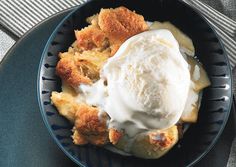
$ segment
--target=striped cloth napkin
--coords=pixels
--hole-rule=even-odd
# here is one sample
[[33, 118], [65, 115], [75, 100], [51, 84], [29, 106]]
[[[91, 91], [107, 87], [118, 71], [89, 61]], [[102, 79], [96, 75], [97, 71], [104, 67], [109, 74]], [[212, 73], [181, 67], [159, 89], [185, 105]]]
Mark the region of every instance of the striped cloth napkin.
[[0, 23], [5, 26], [12, 32], [17, 36], [20, 37], [28, 31], [28, 30], [41, 21], [54, 14], [58, 12], [75, 6], [83, 3], [87, 0], [70, 0], [66, 1], [62, 0], [1, 0], [0, 11], [3, 11], [0, 18]]

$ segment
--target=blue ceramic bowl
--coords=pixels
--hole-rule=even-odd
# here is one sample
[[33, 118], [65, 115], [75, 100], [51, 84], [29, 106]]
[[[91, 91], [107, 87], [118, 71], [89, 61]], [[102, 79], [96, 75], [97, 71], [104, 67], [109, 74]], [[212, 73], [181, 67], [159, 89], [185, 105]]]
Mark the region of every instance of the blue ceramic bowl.
[[[129, 167], [158, 166], [191, 166], [201, 159], [213, 146], [219, 137], [223, 130], [228, 118], [232, 101], [232, 86], [230, 65], [223, 47], [218, 37], [210, 25], [193, 9], [179, 1], [167, 0], [151, 0], [147, 1], [139, 0], [93, 0], [79, 7], [65, 18], [60, 23], [52, 34], [45, 47], [39, 67], [38, 81], [38, 99], [43, 119], [51, 135], [60, 148], [64, 151], [66, 155], [79, 165], [89, 167], [121, 167], [125, 166]], [[99, 12], [101, 8], [108, 8], [121, 6], [122, 5], [143, 15], [147, 21], [170, 21], [192, 38], [196, 51], [196, 56], [202, 63], [207, 72], [212, 84], [203, 93], [202, 104], [200, 109], [198, 122], [190, 127], [178, 144], [167, 154], [162, 158], [155, 160], [146, 160], [133, 157], [126, 157], [92, 145], [79, 146], [74, 145], [71, 138], [72, 133], [71, 131], [72, 125], [65, 118], [60, 115], [50, 101], [50, 95], [52, 91], [61, 91], [61, 81], [55, 74], [55, 69], [58, 59], [58, 53], [66, 51], [75, 39], [74, 30], [87, 26], [85, 20], [87, 17]]]

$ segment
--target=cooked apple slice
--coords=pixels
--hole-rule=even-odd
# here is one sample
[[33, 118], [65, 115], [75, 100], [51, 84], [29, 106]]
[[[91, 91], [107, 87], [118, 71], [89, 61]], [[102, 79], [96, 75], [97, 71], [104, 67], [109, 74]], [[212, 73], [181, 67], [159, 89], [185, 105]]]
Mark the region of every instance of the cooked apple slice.
[[190, 56], [186, 56], [188, 57], [186, 59], [187, 61], [190, 66], [190, 71], [191, 79], [194, 83], [194, 87], [193, 85], [195, 91], [198, 92], [199, 92], [203, 89], [209, 86], [210, 85], [210, 81], [208, 77], [206, 72], [200, 63], [194, 58]]
[[141, 133], [136, 136], [135, 139], [131, 139], [126, 136], [123, 136], [115, 146], [117, 148], [133, 154], [135, 156], [147, 159], [156, 159], [164, 155], [165, 154], [177, 143], [178, 139], [178, 131], [177, 126], [173, 126], [169, 128], [164, 130], [156, 130], [150, 131], [146, 133]]
[[[193, 123], [197, 122], [199, 107], [200, 107], [200, 103], [199, 103], [201, 98], [201, 94], [198, 92], [194, 91], [192, 87], [191, 86], [188, 94], [188, 98], [186, 102], [184, 110], [181, 116], [180, 120], [184, 122]], [[192, 85], [194, 84], [193, 82]]]
[[175, 26], [169, 22], [162, 22], [155, 21], [150, 27], [151, 30], [160, 29], [168, 29], [173, 35], [178, 42], [180, 46], [180, 48], [183, 52], [187, 54], [187, 55], [194, 56], [195, 52], [195, 48], [194, 48], [192, 40], [180, 30]]
[[182, 114], [181, 119], [184, 123], [185, 122], [193, 123], [197, 121], [199, 108], [200, 106], [201, 90], [210, 85], [210, 82], [206, 72], [200, 63], [194, 58], [190, 56], [187, 56], [186, 59], [188, 63], [190, 66], [191, 84], [189, 89], [188, 98], [186, 103], [185, 108]]

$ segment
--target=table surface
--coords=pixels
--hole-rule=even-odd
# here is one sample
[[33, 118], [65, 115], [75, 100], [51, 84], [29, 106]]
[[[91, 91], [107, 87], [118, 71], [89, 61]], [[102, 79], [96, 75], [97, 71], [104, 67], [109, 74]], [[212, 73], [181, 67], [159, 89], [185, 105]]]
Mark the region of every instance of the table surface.
[[[9, 167], [16, 166], [33, 167], [51, 167], [55, 166], [59, 167], [70, 166], [76, 166], [70, 159], [66, 157], [62, 151], [56, 146], [43, 123], [38, 106], [36, 91], [36, 80], [39, 60], [44, 46], [51, 32], [57, 24], [68, 12], [64, 12], [51, 19], [44, 22], [32, 30], [23, 38], [17, 43], [4, 59], [0, 67], [0, 83], [1, 87], [0, 92], [0, 107], [2, 110], [0, 113], [1, 118], [5, 118], [0, 121], [0, 127], [5, 127], [0, 129], [0, 166]], [[226, 166], [230, 150], [232, 140], [235, 135], [235, 112], [233, 107], [229, 120], [223, 133], [213, 149], [195, 166], [207, 167], [210, 166], [219, 167]]]

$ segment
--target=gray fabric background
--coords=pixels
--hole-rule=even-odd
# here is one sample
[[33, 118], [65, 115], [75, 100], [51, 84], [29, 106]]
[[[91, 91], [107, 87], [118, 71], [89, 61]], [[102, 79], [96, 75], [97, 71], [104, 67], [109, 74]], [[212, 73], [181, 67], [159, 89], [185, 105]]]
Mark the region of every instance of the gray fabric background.
[[234, 0], [200, 0], [203, 2], [211, 6], [222, 13], [223, 13], [229, 17], [236, 21], [236, 1]]
[[2, 31], [1, 30], [0, 28], [0, 63], [2, 59], [6, 53], [15, 42], [12, 38]]

